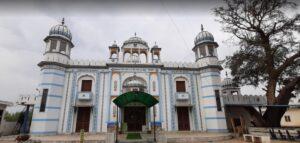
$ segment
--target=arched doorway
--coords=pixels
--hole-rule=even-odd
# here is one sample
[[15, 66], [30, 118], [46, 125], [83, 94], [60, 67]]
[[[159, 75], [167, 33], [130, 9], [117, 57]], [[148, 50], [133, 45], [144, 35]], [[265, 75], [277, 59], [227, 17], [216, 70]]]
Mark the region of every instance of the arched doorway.
[[146, 117], [148, 109], [158, 103], [159, 101], [151, 95], [147, 93], [140, 91], [130, 91], [123, 94], [122, 94], [112, 101], [122, 110], [123, 110], [123, 120], [122, 120], [127, 126], [127, 131], [142, 131], [142, 125], [146, 125], [147, 119]]

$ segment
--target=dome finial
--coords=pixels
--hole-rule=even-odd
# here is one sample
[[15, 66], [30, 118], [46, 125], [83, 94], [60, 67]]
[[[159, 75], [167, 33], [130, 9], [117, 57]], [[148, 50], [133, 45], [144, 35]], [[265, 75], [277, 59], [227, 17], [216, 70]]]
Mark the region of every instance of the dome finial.
[[64, 25], [65, 21], [64, 22], [64, 18], [62, 18], [62, 23], [61, 21], [62, 25]]
[[137, 34], [136, 35], [136, 31], [134, 34], [135, 38]]
[[201, 31], [205, 30], [204, 29], [202, 23], [201, 26]]
[[155, 45], [157, 45], [157, 42], [155, 40]]

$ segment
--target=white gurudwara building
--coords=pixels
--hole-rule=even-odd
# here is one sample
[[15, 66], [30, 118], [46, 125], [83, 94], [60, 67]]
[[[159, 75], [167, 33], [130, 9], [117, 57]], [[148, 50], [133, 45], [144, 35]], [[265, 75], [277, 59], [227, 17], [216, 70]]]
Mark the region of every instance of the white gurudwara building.
[[[218, 44], [214, 40], [213, 35], [202, 28], [200, 33], [195, 37], [194, 46], [190, 48], [195, 54], [195, 62], [188, 63], [184, 62], [164, 62], [160, 57], [162, 48], [157, 45], [150, 46], [142, 38], [135, 36], [131, 37], [120, 45], [114, 44], [108, 47], [110, 54], [108, 61], [82, 60], [74, 60], [70, 58], [72, 49], [77, 47], [72, 42], [72, 36], [70, 31], [63, 21], [62, 23], [52, 27], [48, 36], [44, 39], [45, 43], [44, 59], [38, 65], [41, 69], [41, 80], [39, 86], [40, 95], [38, 97], [34, 109], [30, 132], [33, 134], [61, 134], [78, 132], [82, 129], [91, 133], [115, 131], [117, 122], [120, 130], [127, 131], [138, 131], [142, 132], [151, 130], [154, 125], [158, 129], [165, 131], [193, 131], [216, 132], [227, 132], [226, 119], [225, 120], [224, 110], [220, 97], [221, 83], [220, 72], [222, 68], [218, 60], [217, 50]], [[125, 93], [131, 93], [126, 100], [126, 104], [121, 107], [117, 106], [113, 101]], [[145, 104], [149, 102], [149, 99], [158, 101], [158, 103], [150, 107]]]

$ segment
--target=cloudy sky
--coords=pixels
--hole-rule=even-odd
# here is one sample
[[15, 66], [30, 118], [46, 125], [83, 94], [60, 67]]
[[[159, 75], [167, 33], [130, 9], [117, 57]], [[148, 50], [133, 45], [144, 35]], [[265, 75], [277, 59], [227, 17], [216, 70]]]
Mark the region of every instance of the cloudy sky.
[[[215, 39], [219, 44], [218, 52], [220, 60], [223, 60], [226, 56], [230, 56], [237, 49], [232, 42], [230, 35], [221, 31], [222, 25], [215, 21], [216, 17], [212, 14], [212, 8], [223, 4], [216, 0], [204, 1], [192, 1], [186, 2], [161, 0], [149, 2], [141, 1], [126, 1], [120, 2], [116, 1], [112, 2], [104, 1], [97, 2], [93, 1], [87, 1], [84, 3], [77, 1], [67, 1], [63, 2], [57, 1], [46, 2], [34, 1], [23, 3], [4, 1], [0, 2], [0, 63], [1, 67], [0, 74], [0, 100], [5, 100], [14, 102], [20, 94], [38, 94], [35, 90], [39, 82], [39, 68], [36, 64], [41, 61], [43, 52], [45, 47], [43, 40], [47, 35], [51, 27], [61, 22], [61, 18], [65, 17], [65, 23], [71, 31], [73, 36], [73, 42], [75, 46], [72, 50], [71, 59], [95, 59], [108, 60], [108, 46], [112, 44], [114, 40], [120, 45], [136, 32], [138, 36], [144, 39], [152, 47], [156, 41], [162, 49], [162, 61], [179, 61], [194, 62], [194, 56], [192, 52], [194, 38], [200, 31], [200, 25], [203, 24], [205, 29], [213, 34]], [[259, 94], [264, 93], [258, 88], [245, 87], [241, 89], [243, 93]], [[224, 77], [224, 70], [221, 75]]]

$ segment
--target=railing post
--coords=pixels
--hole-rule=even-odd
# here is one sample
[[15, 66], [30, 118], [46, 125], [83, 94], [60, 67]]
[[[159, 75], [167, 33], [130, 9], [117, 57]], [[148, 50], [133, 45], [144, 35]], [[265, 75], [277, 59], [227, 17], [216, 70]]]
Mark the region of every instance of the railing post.
[[118, 109], [119, 107], [117, 105], [117, 111], [116, 124], [116, 138], [115, 143], [118, 143]]
[[154, 128], [154, 142], [156, 142], [156, 131], [155, 118], [155, 104], [153, 107], [153, 114], [154, 124], [153, 122]]

